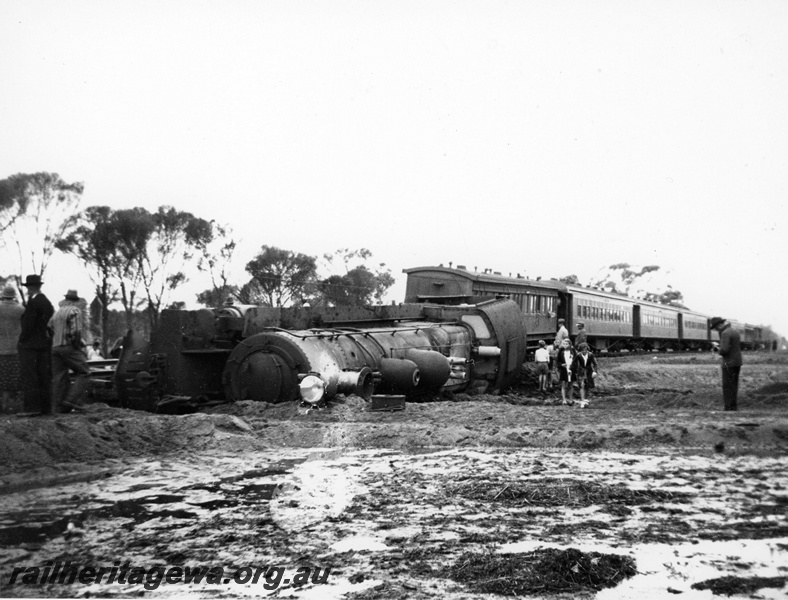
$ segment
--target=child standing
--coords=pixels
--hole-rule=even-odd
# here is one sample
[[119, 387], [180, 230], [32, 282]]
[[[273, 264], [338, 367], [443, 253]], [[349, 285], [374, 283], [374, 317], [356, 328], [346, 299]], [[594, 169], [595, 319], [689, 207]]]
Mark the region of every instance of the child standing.
[[[561, 389], [562, 399], [562, 405], [570, 405], [574, 404], [572, 386], [572, 367], [575, 356], [575, 352], [568, 338], [564, 338], [558, 351], [556, 357], [556, 368], [558, 372]], [[569, 392], [569, 398], [567, 401], [567, 388]]]
[[537, 373], [539, 377], [539, 392], [547, 392], [547, 383], [549, 372], [549, 364], [550, 356], [549, 352], [546, 348], [545, 341], [543, 340], [538, 341], [539, 347], [535, 353], [535, 360], [537, 368]]
[[597, 373], [597, 363], [594, 355], [589, 352], [589, 348], [587, 343], [582, 343], [578, 348], [579, 352], [574, 358], [572, 365], [572, 371], [574, 378], [579, 383], [581, 397], [580, 408], [586, 408], [589, 403], [587, 398], [588, 390], [593, 389], [594, 385], [594, 379]]

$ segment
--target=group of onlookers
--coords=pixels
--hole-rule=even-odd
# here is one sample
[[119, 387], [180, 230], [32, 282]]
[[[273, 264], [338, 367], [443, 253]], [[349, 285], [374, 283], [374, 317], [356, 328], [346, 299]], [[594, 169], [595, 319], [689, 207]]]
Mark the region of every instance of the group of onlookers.
[[28, 275], [23, 285], [27, 290], [27, 302], [25, 307], [18, 303], [15, 287], [7, 285], [0, 296], [0, 388], [6, 401], [21, 389], [23, 412], [49, 414], [53, 412], [69, 412], [83, 405], [89, 383], [88, 359], [101, 358], [97, 343], [88, 348], [88, 325], [83, 312], [85, 301], [80, 299], [76, 290], [69, 290], [56, 309], [42, 291], [43, 281], [39, 275]]
[[[539, 380], [539, 390], [545, 392], [552, 387], [551, 372], [556, 372], [560, 385], [563, 405], [574, 405], [574, 386], [576, 383], [580, 393], [580, 408], [586, 408], [589, 404], [588, 393], [594, 386], [594, 379], [597, 374], [597, 361], [589, 349], [584, 322], [577, 323], [578, 332], [573, 345], [563, 319], [558, 319], [559, 327], [552, 347], [547, 347], [544, 341], [540, 340], [535, 355]], [[723, 317], [713, 317], [709, 322], [710, 329], [718, 331], [720, 336], [719, 353], [722, 360], [722, 384], [724, 407], [725, 411], [736, 411], [740, 372], [742, 361], [740, 334]]]
[[594, 356], [589, 350], [585, 325], [581, 322], [577, 324], [578, 331], [573, 344], [566, 328], [564, 319], [558, 319], [559, 327], [553, 345], [548, 347], [543, 339], [539, 341], [539, 347], [536, 351], [535, 358], [539, 380], [539, 390], [546, 393], [552, 386], [552, 378], [551, 373], [555, 373], [559, 382], [562, 396], [562, 405], [574, 405], [574, 387], [576, 383], [580, 393], [579, 407], [586, 408], [589, 404], [588, 391], [594, 387], [594, 379], [597, 373], [597, 362]]

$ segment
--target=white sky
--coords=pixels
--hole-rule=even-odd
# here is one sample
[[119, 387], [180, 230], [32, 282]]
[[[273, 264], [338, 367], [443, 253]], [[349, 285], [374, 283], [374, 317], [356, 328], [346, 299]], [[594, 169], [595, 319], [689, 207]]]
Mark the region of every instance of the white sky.
[[[82, 203], [154, 209], [163, 203], [229, 224], [243, 241], [235, 266], [240, 283], [244, 267], [263, 243], [318, 256], [341, 247], [367, 247], [399, 279], [390, 299], [404, 299], [404, 267], [445, 263], [551, 277], [591, 274], [612, 263], [657, 264], [674, 273], [673, 282], [692, 309], [774, 327], [788, 335], [786, 264], [788, 245], [788, 1], [401, 1], [154, 1], [0, 0], [0, 178], [19, 172], [49, 171], [86, 185]], [[48, 271], [50, 297], [79, 281], [73, 264], [63, 260]]]

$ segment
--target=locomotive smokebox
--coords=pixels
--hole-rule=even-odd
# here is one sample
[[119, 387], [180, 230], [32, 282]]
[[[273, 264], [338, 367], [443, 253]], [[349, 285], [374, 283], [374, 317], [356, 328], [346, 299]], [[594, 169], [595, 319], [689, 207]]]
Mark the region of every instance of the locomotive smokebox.
[[226, 397], [233, 400], [251, 399], [256, 401], [275, 402], [295, 399], [298, 395], [300, 380], [299, 373], [307, 373], [311, 371], [309, 360], [294, 342], [287, 337], [277, 335], [273, 332], [254, 335], [241, 342], [230, 354], [223, 373], [223, 381]]

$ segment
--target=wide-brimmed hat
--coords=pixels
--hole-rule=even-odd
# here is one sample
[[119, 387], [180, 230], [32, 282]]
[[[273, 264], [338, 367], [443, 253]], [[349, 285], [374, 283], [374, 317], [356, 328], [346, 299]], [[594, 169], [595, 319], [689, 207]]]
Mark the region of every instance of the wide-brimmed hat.
[[69, 289], [64, 299], [72, 301], [76, 301], [80, 300], [79, 296], [78, 295], [77, 290], [73, 289]]
[[40, 275], [34, 274], [32, 275], [27, 275], [25, 282], [21, 284], [26, 287], [28, 286], [43, 285], [43, 282]]
[[0, 293], [0, 298], [5, 299], [16, 299], [16, 292], [15, 288], [11, 285], [6, 285], [3, 289], [1, 295]]
[[712, 330], [713, 329], [725, 322], [725, 319], [721, 317], [712, 317], [709, 322], [709, 326]]

